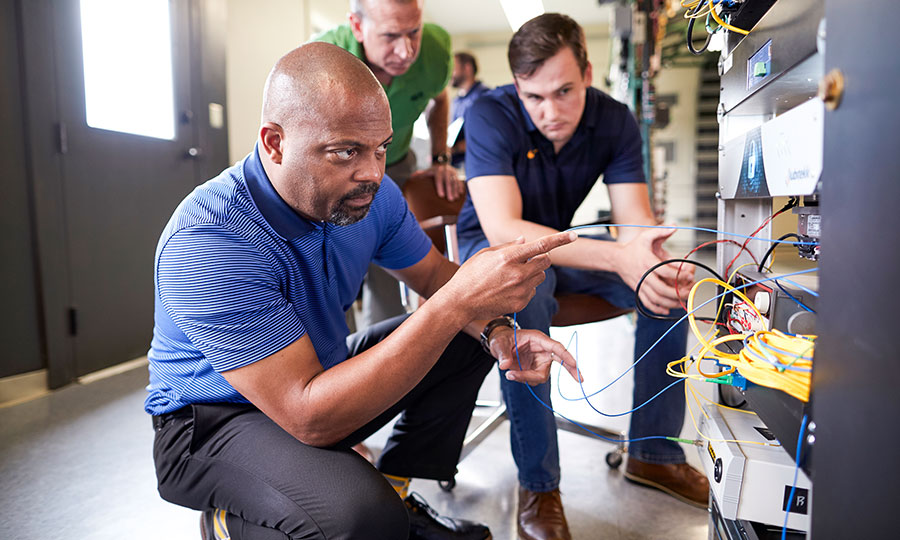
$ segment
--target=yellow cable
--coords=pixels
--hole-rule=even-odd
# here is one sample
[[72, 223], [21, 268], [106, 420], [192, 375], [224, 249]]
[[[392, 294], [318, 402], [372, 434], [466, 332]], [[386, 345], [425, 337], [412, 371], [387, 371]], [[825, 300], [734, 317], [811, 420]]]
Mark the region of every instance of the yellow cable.
[[[804, 402], [808, 401], [815, 336], [789, 336], [777, 330], [770, 331], [766, 330], [755, 332], [747, 336], [740, 334], [722, 336], [711, 341], [702, 336], [692, 313], [696, 292], [702, 283], [712, 283], [720, 285], [746, 302], [762, 320], [762, 315], [753, 303], [742, 293], [730, 285], [715, 278], [706, 278], [696, 283], [692, 288], [688, 297], [689, 324], [702, 347], [696, 358], [703, 359], [709, 355], [720, 364], [730, 368], [707, 378], [721, 377], [737, 370], [744, 377], [759, 385], [781, 390]], [[745, 342], [744, 346], [738, 354], [727, 353], [717, 350], [718, 346], [726, 342], [739, 340]], [[683, 375], [674, 375], [690, 379], [687, 366], [682, 360]], [[676, 362], [667, 367], [667, 372], [674, 374]], [[707, 376], [698, 366], [697, 371], [702, 375]]]
[[[747, 444], [753, 444], [762, 446], [773, 447], [781, 446], [779, 444], [774, 444], [766, 442], [726, 439], [713, 439], [702, 433], [700, 430], [693, 412], [690, 406], [690, 403], [687, 399], [687, 384], [685, 388], [687, 409], [691, 418], [694, 427], [700, 437], [710, 442], [731, 442]], [[692, 387], [691, 389], [692, 393], [694, 391]], [[704, 412], [701, 405], [701, 411]]]
[[732, 283], [734, 280], [734, 278], [741, 269], [750, 266], [758, 266], [757, 263], [751, 262], [749, 262], [741, 265], [734, 269], [731, 274], [728, 278], [728, 283]]
[[714, 8], [713, 0], [708, 0], [709, 10], [710, 8], [710, 13], [716, 22], [727, 29], [744, 35], [749, 35], [750, 31], [741, 29], [733, 26], [723, 21], [719, 16]]

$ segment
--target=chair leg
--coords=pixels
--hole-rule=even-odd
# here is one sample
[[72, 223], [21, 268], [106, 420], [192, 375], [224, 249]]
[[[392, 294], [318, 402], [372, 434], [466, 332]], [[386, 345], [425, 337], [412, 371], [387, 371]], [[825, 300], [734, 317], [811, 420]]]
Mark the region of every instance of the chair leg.
[[460, 462], [470, 453], [504, 421], [508, 418], [506, 406], [501, 402], [491, 402], [491, 406], [496, 406], [496, 409], [469, 434], [464, 439], [463, 446], [460, 457]]
[[[607, 453], [606, 458], [606, 462], [610, 468], [617, 469], [622, 463], [624, 454], [626, 453], [627, 448], [624, 442], [627, 435], [626, 432], [610, 430], [612, 429], [581, 423], [584, 427], [603, 437], [616, 440], [616, 448]], [[562, 418], [556, 417], [557, 429], [558, 429], [585, 436], [592, 435], [578, 426]]]

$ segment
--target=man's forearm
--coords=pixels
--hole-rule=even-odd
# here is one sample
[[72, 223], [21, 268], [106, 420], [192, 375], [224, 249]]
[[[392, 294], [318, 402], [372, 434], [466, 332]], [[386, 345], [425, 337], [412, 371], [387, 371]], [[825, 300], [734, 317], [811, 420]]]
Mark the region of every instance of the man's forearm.
[[316, 446], [329, 446], [341, 440], [382, 413], [415, 387], [430, 370], [450, 342], [464, 326], [467, 318], [463, 310], [444, 299], [436, 298], [422, 306], [381, 342], [364, 352], [320, 373], [308, 383], [303, 393], [304, 424], [299, 439]]
[[434, 99], [434, 104], [429, 113], [426, 119], [427, 124], [431, 141], [432, 155], [437, 155], [447, 150], [447, 132], [449, 124], [449, 117], [450, 101], [446, 89]]
[[[433, 275], [432, 280], [421, 290], [415, 291], [426, 299], [431, 297], [453, 277], [460, 266], [443, 258], [443, 262], [439, 268]], [[475, 320], [466, 325], [462, 330], [472, 337], [479, 339], [481, 331], [487, 323], [487, 320]]]

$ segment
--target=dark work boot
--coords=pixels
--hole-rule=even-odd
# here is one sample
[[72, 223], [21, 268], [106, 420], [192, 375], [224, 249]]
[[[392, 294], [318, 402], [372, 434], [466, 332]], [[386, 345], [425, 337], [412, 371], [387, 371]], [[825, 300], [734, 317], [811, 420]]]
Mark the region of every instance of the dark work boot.
[[445, 540], [457, 539], [474, 540], [484, 540], [492, 538], [488, 526], [464, 520], [440, 516], [418, 493], [411, 493], [404, 501], [407, 507], [410, 523], [410, 531], [409, 540]]

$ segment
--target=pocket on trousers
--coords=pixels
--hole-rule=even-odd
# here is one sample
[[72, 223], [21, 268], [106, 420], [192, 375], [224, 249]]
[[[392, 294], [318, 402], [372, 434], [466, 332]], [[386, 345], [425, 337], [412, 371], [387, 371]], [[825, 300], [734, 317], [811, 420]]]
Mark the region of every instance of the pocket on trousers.
[[240, 415], [257, 409], [251, 405], [245, 404], [192, 404], [193, 416], [193, 430], [189, 452], [194, 453], [201, 447], [219, 430], [228, 422]]

